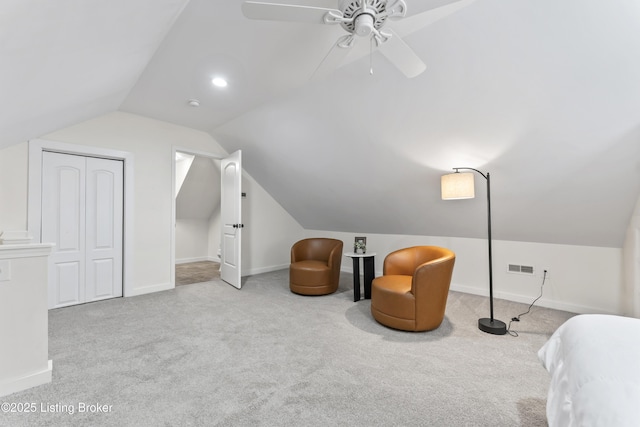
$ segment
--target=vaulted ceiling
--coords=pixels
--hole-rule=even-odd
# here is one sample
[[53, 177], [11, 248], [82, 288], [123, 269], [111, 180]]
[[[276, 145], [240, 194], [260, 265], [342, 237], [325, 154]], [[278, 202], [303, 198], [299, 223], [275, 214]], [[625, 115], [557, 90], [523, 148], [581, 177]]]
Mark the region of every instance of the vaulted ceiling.
[[[307, 229], [484, 238], [486, 231], [485, 180], [477, 175], [475, 200], [440, 201], [439, 178], [454, 167], [472, 167], [491, 174], [493, 229], [495, 239], [596, 246], [620, 247], [640, 190], [640, 5], [634, 0], [466, 0], [418, 14], [443, 0], [406, 0], [409, 17], [388, 23], [428, 66], [424, 73], [408, 79], [378, 52], [361, 43], [343, 65], [324, 78], [310, 78], [343, 30], [338, 26], [250, 20], [242, 15], [240, 0], [100, 0], [78, 1], [4, 0], [0, 6], [0, 148], [112, 111], [124, 111], [207, 131], [229, 152], [242, 148], [244, 168]], [[336, 7], [338, 0], [278, 0], [288, 3]], [[212, 87], [211, 77], [224, 76], [230, 84], [224, 89]], [[199, 99], [200, 107], [189, 107], [188, 99]]]

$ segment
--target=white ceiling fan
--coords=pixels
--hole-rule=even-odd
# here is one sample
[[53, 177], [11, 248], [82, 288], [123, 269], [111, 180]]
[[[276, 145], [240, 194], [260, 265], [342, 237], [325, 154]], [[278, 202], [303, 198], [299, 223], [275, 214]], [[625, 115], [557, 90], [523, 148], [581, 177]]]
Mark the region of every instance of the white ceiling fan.
[[[376, 48], [392, 63], [409, 78], [419, 75], [426, 69], [426, 65], [411, 48], [403, 41], [399, 35], [386, 25], [388, 20], [398, 20], [406, 17], [409, 11], [405, 0], [315, 0], [323, 5], [311, 6], [296, 4], [270, 3], [248, 0], [242, 4], [242, 11], [248, 19], [299, 22], [332, 25], [339, 24], [347, 33], [339, 38], [320, 64], [313, 76], [323, 75], [331, 72], [340, 65], [355, 43], [358, 38], [368, 38], [372, 48]], [[413, 0], [410, 12], [414, 15], [458, 2], [459, 0]], [[468, 3], [474, 0], [468, 0], [460, 3]], [[338, 8], [332, 7], [339, 3]]]

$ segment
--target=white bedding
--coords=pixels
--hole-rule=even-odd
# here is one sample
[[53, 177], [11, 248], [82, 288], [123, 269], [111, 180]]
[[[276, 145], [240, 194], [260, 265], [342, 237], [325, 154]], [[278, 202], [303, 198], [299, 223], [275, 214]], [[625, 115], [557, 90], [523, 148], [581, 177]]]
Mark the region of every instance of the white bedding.
[[620, 427], [629, 426], [640, 427], [640, 319], [608, 315], [579, 315], [570, 319], [560, 326], [538, 353], [538, 357], [551, 376], [551, 382], [547, 402], [547, 419], [550, 427], [587, 426]]

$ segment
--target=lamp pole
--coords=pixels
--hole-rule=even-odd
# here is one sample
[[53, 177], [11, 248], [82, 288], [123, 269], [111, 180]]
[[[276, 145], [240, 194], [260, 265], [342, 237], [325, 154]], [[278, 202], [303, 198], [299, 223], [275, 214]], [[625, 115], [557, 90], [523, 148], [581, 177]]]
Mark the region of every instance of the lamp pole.
[[493, 298], [492, 255], [491, 213], [490, 179], [490, 172], [485, 173], [473, 168], [468, 168], [454, 168], [456, 173], [460, 170], [471, 170], [476, 172], [482, 176], [487, 181], [487, 206], [488, 228], [488, 248], [489, 270], [489, 287], [490, 309], [490, 318], [482, 318], [478, 320], [478, 328], [484, 332], [498, 335], [502, 335], [506, 334], [506, 324], [500, 320], [494, 319]]

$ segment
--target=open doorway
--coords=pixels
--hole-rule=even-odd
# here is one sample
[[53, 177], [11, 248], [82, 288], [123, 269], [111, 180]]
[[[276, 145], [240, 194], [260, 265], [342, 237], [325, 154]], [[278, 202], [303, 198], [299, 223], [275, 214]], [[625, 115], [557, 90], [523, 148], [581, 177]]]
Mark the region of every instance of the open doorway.
[[209, 155], [176, 150], [175, 157], [174, 225], [174, 270], [172, 275], [175, 286], [212, 281], [220, 277], [221, 209], [221, 159]]

